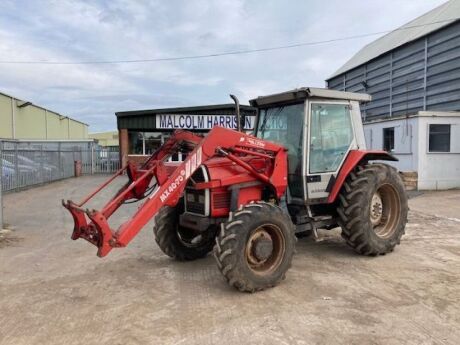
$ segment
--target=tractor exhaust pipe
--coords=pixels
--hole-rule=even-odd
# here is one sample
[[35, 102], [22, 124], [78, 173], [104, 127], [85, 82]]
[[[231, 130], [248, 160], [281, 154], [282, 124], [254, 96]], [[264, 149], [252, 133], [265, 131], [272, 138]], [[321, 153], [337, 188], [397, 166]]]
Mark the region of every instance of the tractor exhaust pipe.
[[237, 131], [242, 131], [242, 127], [244, 127], [241, 122], [240, 107], [239, 101], [238, 99], [235, 95], [231, 94], [230, 95], [235, 104], [235, 111], [237, 122]]

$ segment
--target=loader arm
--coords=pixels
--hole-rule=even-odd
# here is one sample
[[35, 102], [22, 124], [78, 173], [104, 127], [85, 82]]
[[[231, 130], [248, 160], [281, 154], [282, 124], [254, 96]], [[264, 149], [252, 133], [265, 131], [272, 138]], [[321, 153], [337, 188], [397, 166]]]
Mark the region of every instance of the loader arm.
[[[138, 170], [133, 163], [129, 163], [103, 184], [79, 203], [75, 203], [69, 200], [62, 205], [71, 212], [75, 224], [72, 239], [82, 238], [97, 246], [99, 257], [105, 257], [114, 247], [125, 247], [138, 233], [158, 212], [164, 206], [175, 207], [179, 200], [189, 179], [200, 166], [211, 158], [217, 155], [225, 157], [246, 170], [257, 180], [270, 185], [279, 198], [283, 195], [287, 186], [287, 156], [285, 147], [239, 132], [221, 127], [214, 127], [205, 138], [186, 131], [176, 131], [164, 145], [162, 145]], [[129, 180], [100, 211], [96, 210], [83, 209], [84, 205], [117, 177], [125, 173], [128, 175]], [[131, 219], [122, 224], [116, 231], [112, 230], [107, 219], [122, 205], [130, 199], [139, 200], [146, 199]], [[187, 158], [175, 167], [164, 163], [174, 153], [184, 148], [189, 151]], [[250, 164], [250, 160], [244, 161], [240, 159], [247, 156], [262, 157], [267, 160], [266, 169], [262, 171], [256, 169]]]

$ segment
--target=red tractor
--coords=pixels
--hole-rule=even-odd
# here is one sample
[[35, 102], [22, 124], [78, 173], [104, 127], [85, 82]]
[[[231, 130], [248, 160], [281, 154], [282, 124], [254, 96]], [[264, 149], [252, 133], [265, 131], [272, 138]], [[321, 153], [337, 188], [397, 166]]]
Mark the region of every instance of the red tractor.
[[[63, 202], [74, 218], [75, 224], [72, 239], [84, 238], [98, 247], [98, 256], [103, 257], [116, 247], [125, 247], [151, 218], [155, 217], [154, 233], [156, 242], [164, 253], [178, 260], [193, 260], [206, 256], [213, 248], [217, 266], [230, 285], [242, 291], [258, 291], [278, 284], [284, 277], [291, 264], [296, 238], [321, 228], [330, 229], [340, 226], [346, 243], [360, 254], [374, 256], [391, 252], [400, 241], [407, 221], [408, 205], [403, 183], [396, 169], [386, 164], [371, 161], [393, 161], [398, 160], [384, 151], [366, 151], [359, 102], [371, 100], [368, 95], [315, 88], [301, 88], [292, 91], [256, 98], [249, 103], [258, 108], [258, 118], [254, 136], [230, 129], [215, 127], [204, 137], [180, 129], [139, 168], [130, 162], [99, 188], [78, 204], [71, 201]], [[129, 180], [101, 211], [82, 209], [83, 205], [110, 182], [126, 172]], [[123, 203], [145, 200], [132, 218], [115, 230], [110, 229], [108, 219]], [[169, 157], [180, 152], [187, 157], [183, 162], [168, 162]], [[241, 122], [238, 114], [238, 129]]]

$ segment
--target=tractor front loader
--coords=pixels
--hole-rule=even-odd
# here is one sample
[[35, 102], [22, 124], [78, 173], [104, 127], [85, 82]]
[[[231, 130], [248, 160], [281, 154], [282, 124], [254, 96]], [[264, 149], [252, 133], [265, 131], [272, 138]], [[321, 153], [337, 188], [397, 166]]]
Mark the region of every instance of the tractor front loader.
[[[254, 136], [216, 126], [204, 137], [179, 129], [139, 168], [130, 162], [81, 202], [63, 201], [63, 206], [69, 210], [75, 222], [72, 239], [83, 238], [98, 247], [98, 256], [103, 257], [114, 248], [126, 246], [153, 217], [155, 240], [164, 253], [178, 260], [192, 260], [206, 256], [213, 248], [217, 266], [230, 285], [242, 291], [258, 291], [275, 285], [283, 279], [291, 263], [297, 237], [316, 232], [318, 228], [329, 229], [340, 226], [346, 243], [360, 254], [373, 256], [390, 252], [400, 241], [407, 219], [407, 200], [402, 182], [396, 169], [386, 164], [369, 161], [397, 160], [385, 151], [366, 151], [358, 102], [371, 100], [368, 95], [311, 88], [303, 88], [251, 100], [251, 104], [258, 108], [258, 118]], [[129, 180], [100, 211], [83, 208], [86, 203], [117, 177], [126, 174]], [[136, 213], [116, 230], [111, 229], [107, 219], [121, 206], [130, 201], [144, 201]], [[181, 162], [168, 162], [169, 158], [180, 151], [186, 158]]]

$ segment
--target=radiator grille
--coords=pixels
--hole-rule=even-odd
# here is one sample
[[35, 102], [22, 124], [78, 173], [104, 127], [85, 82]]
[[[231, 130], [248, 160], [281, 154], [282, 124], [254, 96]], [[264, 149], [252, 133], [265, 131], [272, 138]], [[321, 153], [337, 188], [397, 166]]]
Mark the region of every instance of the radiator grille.
[[186, 202], [186, 211], [203, 215], [205, 215], [205, 194], [204, 190], [201, 190], [187, 189], [185, 194]]
[[206, 194], [205, 190], [197, 190], [192, 187], [193, 183], [208, 182], [205, 176], [203, 167], [200, 168], [198, 168], [192, 176], [185, 191], [186, 207], [186, 211], [189, 212], [202, 215], [206, 215], [206, 198]]
[[229, 208], [231, 195], [229, 192], [224, 192], [226, 193], [217, 193], [213, 194], [213, 208], [216, 209]]

